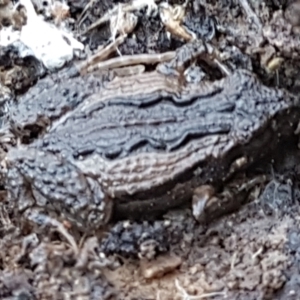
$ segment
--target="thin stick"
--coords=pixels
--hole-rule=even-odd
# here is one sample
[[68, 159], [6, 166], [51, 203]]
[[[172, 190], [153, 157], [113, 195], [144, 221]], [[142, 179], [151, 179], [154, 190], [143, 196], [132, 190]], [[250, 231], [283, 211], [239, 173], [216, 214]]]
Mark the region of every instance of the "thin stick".
[[108, 12], [102, 17], [97, 21], [90, 25], [87, 29], [80, 33], [82, 34], [79, 35], [84, 35], [90, 31], [96, 28], [102, 24], [110, 20], [110, 18], [115, 11], [116, 13], [116, 8], [118, 7], [113, 8], [111, 11]]
[[133, 65], [146, 64], [154, 64], [162, 62], [168, 61], [174, 58], [176, 54], [175, 51], [169, 51], [171, 52], [167, 52], [159, 54], [147, 54], [129, 55], [113, 58], [109, 60], [99, 62], [98, 64], [91, 66], [87, 67], [87, 72], [92, 72], [96, 70], [112, 69], [122, 67]]

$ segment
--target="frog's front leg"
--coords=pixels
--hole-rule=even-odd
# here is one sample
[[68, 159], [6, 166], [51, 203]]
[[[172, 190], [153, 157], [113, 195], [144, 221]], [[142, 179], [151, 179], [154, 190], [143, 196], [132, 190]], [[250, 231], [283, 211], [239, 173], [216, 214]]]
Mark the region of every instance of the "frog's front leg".
[[[63, 234], [76, 249], [74, 240], [72, 239], [62, 224], [50, 215], [52, 213], [59, 218], [67, 221], [79, 229], [84, 231], [96, 229], [107, 223], [110, 219], [112, 208], [112, 201], [103, 193], [99, 184], [92, 178], [84, 174], [75, 166], [69, 161], [59, 156], [29, 148], [21, 148], [17, 149], [13, 149], [8, 153], [6, 161], [7, 167], [7, 179], [6, 186], [9, 204], [14, 211], [16, 216], [22, 215], [26, 219], [32, 221], [36, 224], [41, 225], [50, 225]], [[42, 214], [44, 210], [48, 214]]]
[[[24, 224], [23, 225], [23, 221], [33, 223], [33, 225], [37, 225], [43, 228], [47, 226], [53, 227], [66, 238], [66, 239], [72, 247], [74, 251], [74, 253], [78, 253], [78, 249], [77, 244], [73, 236], [68, 233], [64, 225], [54, 218], [49, 216], [44, 213], [42, 208], [38, 208], [36, 204], [36, 200], [34, 198], [31, 190], [27, 188], [27, 185], [23, 177], [16, 168], [12, 168], [7, 170], [7, 178], [8, 204], [15, 216], [23, 215], [21, 218], [16, 218], [19, 223], [18, 225], [22, 228]], [[43, 199], [37, 199], [37, 202], [41, 201]]]
[[212, 185], [204, 185], [197, 187], [194, 191], [192, 199], [192, 212], [195, 219], [200, 223], [207, 223], [212, 220], [219, 217], [234, 211], [241, 207], [245, 202], [248, 198], [249, 194], [254, 187], [260, 185], [264, 183], [268, 180], [268, 177], [264, 175], [260, 175], [242, 184], [233, 181], [233, 184], [226, 186], [221, 193], [217, 193]]

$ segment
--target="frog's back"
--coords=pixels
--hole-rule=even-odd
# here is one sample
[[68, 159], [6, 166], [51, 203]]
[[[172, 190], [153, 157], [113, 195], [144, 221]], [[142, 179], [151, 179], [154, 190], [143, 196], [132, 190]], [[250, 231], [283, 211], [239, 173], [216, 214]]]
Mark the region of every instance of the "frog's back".
[[255, 76], [245, 71], [239, 71], [225, 79], [214, 82], [204, 82], [199, 85], [189, 85], [177, 90], [169, 89], [165, 84], [158, 93], [154, 93], [153, 89], [141, 88], [147, 83], [136, 83], [132, 92], [117, 93], [115, 97], [111, 95], [104, 102], [100, 94], [93, 95], [92, 99], [88, 99], [89, 104], [69, 115], [67, 119], [52, 130], [42, 139], [32, 145], [55, 153], [63, 152], [76, 158], [96, 154], [110, 160], [134, 156], [139, 153], [169, 153], [179, 151], [193, 141], [204, 141], [209, 136], [222, 138], [239, 145], [246, 144], [258, 132], [263, 131], [277, 114], [288, 113], [290, 108], [297, 107], [297, 99], [281, 90], [271, 89], [266, 87], [259, 83]]

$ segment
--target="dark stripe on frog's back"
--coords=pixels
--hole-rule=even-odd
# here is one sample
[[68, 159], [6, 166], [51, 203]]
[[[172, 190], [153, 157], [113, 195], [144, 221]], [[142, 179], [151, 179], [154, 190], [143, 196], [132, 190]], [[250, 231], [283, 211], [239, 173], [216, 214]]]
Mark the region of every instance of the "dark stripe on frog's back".
[[[89, 115], [74, 112], [64, 123], [59, 125], [52, 133], [47, 134], [44, 140], [47, 140], [50, 144], [42, 148], [56, 152], [60, 152], [64, 149], [67, 153], [82, 154], [92, 153], [97, 148], [98, 153], [102, 154], [106, 151], [114, 154], [109, 156], [116, 157], [129, 155], [130, 149], [136, 145], [137, 151], [153, 151], [156, 143], [156, 150], [165, 151], [167, 145], [160, 137], [156, 139], [152, 132], [148, 137], [146, 132], [132, 143], [123, 132], [128, 132], [128, 127], [120, 127], [120, 121], [125, 120], [124, 115], [131, 119], [135, 119], [138, 111], [140, 120], [148, 118], [149, 114], [149, 110], [164, 105], [169, 107], [169, 118], [167, 126], [171, 124], [182, 122], [175, 113], [181, 110], [181, 119], [188, 119], [184, 116], [185, 106], [191, 111], [191, 105], [198, 106], [197, 111], [198, 117], [202, 118], [208, 109], [220, 110], [218, 106], [202, 104], [205, 109], [199, 109], [199, 94], [203, 101], [209, 103], [211, 99], [218, 92], [222, 92], [222, 87], [214, 82], [199, 89], [202, 93], [192, 92], [198, 96], [195, 103], [195, 95], [190, 97], [192, 91], [188, 90], [182, 93], [182, 99], [178, 98], [178, 92], [174, 89], [168, 89], [169, 84], [161, 86], [167, 89], [160, 92], [163, 94], [168, 94], [172, 96], [172, 100], [162, 99], [159, 95], [151, 93], [147, 95], [147, 89], [140, 88], [143, 97], [148, 103], [148, 107], [144, 109], [139, 96], [134, 90], [129, 89], [129, 93], [122, 102], [113, 98], [105, 103], [99, 100], [88, 105]], [[74, 129], [74, 117], [83, 129], [94, 129], [94, 137], [92, 131], [84, 133], [84, 139], [78, 139], [79, 132]], [[158, 121], [161, 122], [161, 111], [156, 112]], [[104, 91], [104, 95], [112, 97], [114, 93]], [[141, 108], [137, 107], [130, 107], [135, 100]], [[79, 150], [75, 149], [78, 143], [83, 142]], [[125, 142], [127, 145], [127, 151], [121, 147]], [[147, 84], [146, 78], [142, 79], [141, 84]], [[91, 120], [91, 107], [93, 107], [93, 117]], [[180, 139], [184, 141], [184, 136], [180, 133]], [[181, 103], [181, 109], [174, 103]], [[72, 140], [67, 141], [70, 134]], [[38, 141], [35, 143], [40, 145], [42, 141]], [[105, 127], [108, 132], [103, 132]], [[97, 146], [97, 142], [103, 144]], [[85, 140], [88, 135], [89, 141]], [[149, 106], [151, 100], [153, 104]], [[94, 108], [98, 106], [98, 111]], [[127, 109], [127, 114], [123, 111]], [[119, 117], [119, 121], [114, 117]], [[128, 85], [126, 81], [124, 86]], [[113, 119], [111, 112], [113, 110]], [[139, 86], [135, 89], [139, 90]]]
[[[224, 103], [223, 112], [220, 112], [220, 107], [213, 106], [212, 101], [202, 100], [208, 102], [203, 106], [198, 100], [191, 104], [178, 106], [167, 99], [162, 99], [151, 105], [141, 108], [128, 105], [113, 104], [109, 103], [100, 110], [85, 119], [81, 118], [73, 120], [69, 119], [65, 124], [60, 126], [52, 133], [46, 134], [43, 140], [50, 144], [44, 147], [48, 150], [55, 149], [60, 153], [60, 149], [65, 149], [75, 154], [88, 148], [97, 152], [102, 155], [109, 152], [119, 153], [118, 157], [133, 155], [138, 152], [149, 152], [172, 151], [184, 145], [191, 138], [198, 138], [204, 135], [219, 133], [228, 133], [232, 125], [232, 113], [230, 112], [234, 106], [234, 103]], [[216, 115], [218, 118], [211, 118]], [[38, 140], [38, 145], [42, 142]], [[201, 109], [202, 105], [205, 109]]]

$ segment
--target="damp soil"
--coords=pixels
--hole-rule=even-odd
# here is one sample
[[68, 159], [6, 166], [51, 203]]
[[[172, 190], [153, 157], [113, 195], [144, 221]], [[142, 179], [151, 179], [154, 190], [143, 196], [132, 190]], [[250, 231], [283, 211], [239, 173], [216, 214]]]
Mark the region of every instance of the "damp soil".
[[[51, 228], [43, 231], [22, 226], [6, 212], [5, 206], [0, 209], [0, 299], [121, 299], [125, 300], [228, 299], [299, 299], [300, 287], [300, 217], [299, 154], [295, 148], [287, 153], [289, 146], [279, 149], [274, 158], [253, 167], [253, 173], [264, 171], [273, 177], [269, 185], [262, 185], [253, 190], [246, 205], [239, 211], [203, 226], [196, 223], [187, 208], [168, 213], [161, 222], [149, 224], [130, 224], [123, 222], [113, 233], [117, 238], [111, 237], [111, 244], [102, 242], [109, 236], [109, 229], [94, 236], [74, 234], [80, 249], [78, 254]], [[295, 18], [291, 19], [286, 13], [291, 2], [282, 0], [248, 1], [261, 22], [261, 29], [252, 18], [248, 18], [238, 0], [203, 1], [189, 0], [187, 8], [186, 25], [201, 38], [209, 39], [214, 34], [213, 44], [220, 50], [229, 49], [233, 55], [227, 62], [232, 69], [246, 67], [255, 72], [266, 85], [283, 87], [298, 94], [300, 86], [299, 76], [300, 64], [300, 39]], [[157, 16], [147, 16], [145, 10], [138, 12], [139, 21], [134, 31], [118, 49], [123, 54], [156, 53], [174, 50], [185, 42], [169, 35]], [[87, 27], [115, 5], [127, 1], [103, 0], [93, 3], [82, 26]], [[100, 27], [81, 39], [91, 52], [108, 41], [107, 28]], [[154, 251], [160, 252], [149, 261], [140, 255], [135, 247], [142, 245], [135, 241], [135, 234], [138, 230], [137, 238], [143, 235], [156, 242]], [[69, 1], [72, 17], [76, 20], [89, 1], [83, 0]], [[209, 25], [213, 22], [218, 25], [219, 30], [213, 34]], [[124, 249], [117, 255], [111, 256], [110, 251], [114, 246], [116, 250]], [[281, 64], [277, 65], [272, 59], [282, 57]], [[182, 4], [183, 1], [169, 1], [169, 4]], [[102, 255], [103, 249], [108, 252], [107, 256]], [[5, 197], [5, 191], [0, 196]]]

